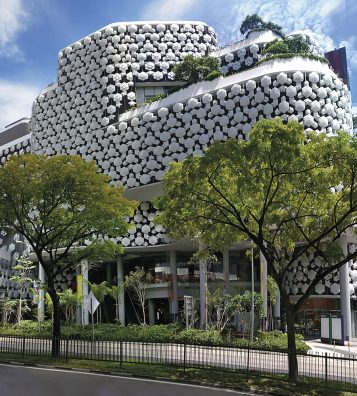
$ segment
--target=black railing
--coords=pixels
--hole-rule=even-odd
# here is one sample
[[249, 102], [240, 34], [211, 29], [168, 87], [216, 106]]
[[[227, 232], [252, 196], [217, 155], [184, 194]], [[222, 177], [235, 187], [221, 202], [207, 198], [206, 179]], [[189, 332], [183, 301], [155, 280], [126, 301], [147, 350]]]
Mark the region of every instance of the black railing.
[[[59, 341], [59, 358], [67, 359], [77, 359], [98, 360], [116, 362], [122, 367], [125, 363], [169, 365], [185, 368], [196, 368], [237, 371], [250, 375], [271, 376], [280, 374], [282, 379], [287, 377], [288, 369], [288, 353], [228, 347], [194, 345], [190, 344], [135, 342], [62, 337]], [[320, 386], [353, 392], [357, 392], [357, 358], [353, 356], [340, 356], [327, 354], [298, 354], [299, 380]], [[0, 336], [0, 359], [2, 354], [11, 354], [39, 356], [51, 356], [52, 340], [47, 338], [6, 336]]]

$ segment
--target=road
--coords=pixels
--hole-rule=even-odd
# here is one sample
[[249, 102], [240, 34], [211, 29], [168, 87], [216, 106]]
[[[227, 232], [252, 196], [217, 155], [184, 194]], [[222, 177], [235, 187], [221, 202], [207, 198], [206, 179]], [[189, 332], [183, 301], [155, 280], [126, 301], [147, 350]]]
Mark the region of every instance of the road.
[[184, 396], [223, 396], [227, 395], [246, 396], [251, 395], [250, 393], [181, 384], [166, 382], [112, 376], [108, 375], [87, 373], [72, 371], [26, 367], [11, 366], [0, 364], [0, 396], [82, 396]]

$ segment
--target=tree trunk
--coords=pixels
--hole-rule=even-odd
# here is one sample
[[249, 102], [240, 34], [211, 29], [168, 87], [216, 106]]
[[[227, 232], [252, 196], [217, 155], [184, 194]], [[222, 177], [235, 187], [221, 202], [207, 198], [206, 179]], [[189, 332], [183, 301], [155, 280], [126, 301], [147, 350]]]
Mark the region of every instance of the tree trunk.
[[52, 344], [51, 355], [54, 357], [58, 357], [60, 354], [60, 334], [61, 336], [60, 329], [60, 304], [58, 295], [53, 284], [51, 286], [49, 281], [48, 288], [48, 294], [50, 295], [53, 305], [53, 312], [52, 335]]
[[286, 311], [287, 324], [288, 346], [288, 356], [289, 376], [289, 380], [294, 382], [298, 382], [298, 365], [296, 351], [295, 328], [294, 324], [295, 322], [295, 315], [292, 311], [290, 304], [287, 304]]

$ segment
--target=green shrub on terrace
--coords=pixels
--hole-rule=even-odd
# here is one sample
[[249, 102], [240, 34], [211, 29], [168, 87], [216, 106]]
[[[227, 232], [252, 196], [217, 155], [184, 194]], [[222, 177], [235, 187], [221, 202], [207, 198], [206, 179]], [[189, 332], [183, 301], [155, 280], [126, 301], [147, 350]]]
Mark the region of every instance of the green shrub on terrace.
[[189, 85], [206, 79], [210, 76], [212, 72], [220, 73], [219, 68], [219, 59], [215, 57], [205, 56], [196, 58], [191, 55], [187, 55], [183, 61], [173, 67], [173, 71], [175, 74], [175, 79], [181, 81], [185, 81]]
[[255, 65], [255, 67], [260, 65], [265, 62], [276, 59], [288, 59], [296, 57], [300, 57], [312, 60], [315, 60], [324, 63], [328, 63], [328, 61], [326, 58], [315, 55], [311, 53], [287, 53], [283, 54], [273, 54], [266, 57], [258, 61]]
[[161, 93], [146, 99], [143, 103], [143, 105], [147, 105], [156, 101], [161, 100], [167, 97], [168, 94], [166, 93]]

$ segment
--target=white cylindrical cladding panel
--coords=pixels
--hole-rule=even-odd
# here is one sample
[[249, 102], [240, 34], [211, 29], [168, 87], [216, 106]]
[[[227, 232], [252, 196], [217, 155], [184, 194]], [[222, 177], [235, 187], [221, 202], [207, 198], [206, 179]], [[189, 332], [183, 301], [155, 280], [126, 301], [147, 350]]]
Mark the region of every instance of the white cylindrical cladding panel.
[[172, 281], [172, 290], [171, 309], [171, 313], [173, 317], [173, 320], [176, 321], [178, 313], [178, 292], [177, 265], [177, 256], [176, 251], [170, 251], [169, 253], [170, 269]]
[[[351, 326], [351, 308], [350, 299], [349, 276], [349, 267], [347, 262], [339, 269], [340, 289], [340, 296], [341, 314], [343, 315], [344, 331], [344, 337], [347, 341], [351, 340], [352, 335]], [[342, 250], [344, 256], [348, 255], [347, 236], [342, 234], [339, 239], [339, 243]]]
[[123, 256], [118, 256], [117, 259], [117, 283], [120, 288], [119, 287], [118, 306], [117, 308], [118, 312], [118, 317], [120, 324], [125, 325], [125, 310], [124, 289], [124, 282], [123, 261]]

